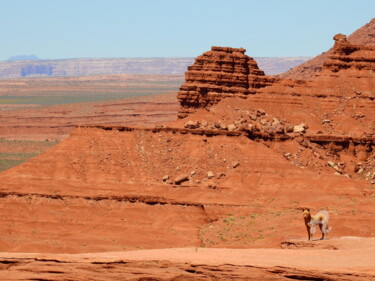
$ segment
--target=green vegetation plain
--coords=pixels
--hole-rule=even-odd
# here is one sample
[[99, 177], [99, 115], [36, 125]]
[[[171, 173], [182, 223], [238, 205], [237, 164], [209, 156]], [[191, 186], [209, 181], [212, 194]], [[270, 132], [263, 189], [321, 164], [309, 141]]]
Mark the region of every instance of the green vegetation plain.
[[[162, 94], [169, 93], [176, 93], [183, 82], [183, 75], [121, 75], [119, 76], [93, 76], [81, 77], [27, 78], [18, 79], [0, 80], [0, 112], [5, 116], [27, 116], [26, 110], [45, 107], [62, 105], [91, 103], [121, 100], [129, 98]], [[3, 134], [0, 140], [0, 172], [20, 164], [42, 153], [49, 148], [58, 143], [58, 141], [40, 141], [32, 139], [28, 140], [14, 140], [14, 129], [11, 137]], [[18, 115], [16, 110], [21, 110], [23, 115]], [[43, 118], [48, 117], [43, 114]]]
[[0, 139], [0, 172], [8, 169], [12, 167], [20, 164], [42, 153], [58, 143], [58, 141], [47, 141], [49, 140], [42, 141], [20, 140], [12, 140]]
[[93, 85], [86, 83], [67, 83], [52, 85], [47, 85], [48, 87], [41, 85], [37, 88], [26, 85], [20, 92], [10, 88], [7, 93], [0, 94], [0, 105], [31, 105], [44, 106], [103, 101], [107, 101], [142, 96], [146, 96], [171, 92], [177, 92], [182, 80], [168, 81], [158, 81], [136, 80], [134, 81], [128, 81], [124, 84], [109, 82], [93, 83]]

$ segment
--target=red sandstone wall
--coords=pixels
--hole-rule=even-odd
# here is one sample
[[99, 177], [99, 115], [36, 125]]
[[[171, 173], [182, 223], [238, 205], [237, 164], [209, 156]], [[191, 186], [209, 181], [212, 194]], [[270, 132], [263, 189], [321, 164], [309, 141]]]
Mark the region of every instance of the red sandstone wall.
[[255, 89], [269, 85], [273, 80], [272, 78], [265, 76], [264, 72], [260, 70], [255, 60], [245, 54], [246, 49], [240, 48], [218, 47], [212, 47], [211, 50], [196, 58], [194, 64], [189, 67], [185, 75], [186, 81], [180, 88], [178, 96], [181, 106], [178, 117], [183, 118], [192, 113], [198, 108], [208, 108], [222, 99], [226, 97], [237, 96], [245, 96], [254, 92]]

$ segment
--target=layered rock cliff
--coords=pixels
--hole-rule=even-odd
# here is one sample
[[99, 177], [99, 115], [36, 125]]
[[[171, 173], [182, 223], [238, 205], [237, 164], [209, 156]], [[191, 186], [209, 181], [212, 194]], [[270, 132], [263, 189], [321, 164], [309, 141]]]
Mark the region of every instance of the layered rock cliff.
[[241, 48], [217, 47], [212, 47], [211, 50], [196, 58], [194, 64], [188, 67], [188, 70], [185, 75], [186, 81], [180, 88], [178, 96], [181, 106], [178, 117], [183, 118], [192, 113], [198, 108], [208, 108], [222, 99], [226, 97], [231, 97], [235, 96], [244, 97], [249, 94], [254, 93], [255, 89], [267, 86], [273, 81], [273, 78], [265, 76], [264, 71], [260, 70], [255, 60], [251, 57], [245, 55], [245, 49]]
[[[333, 54], [334, 50], [332, 48], [327, 51], [306, 62], [291, 69], [284, 73], [278, 75], [279, 78], [297, 79], [301, 79], [308, 80], [313, 79], [321, 70], [322, 72], [324, 62]], [[350, 43], [360, 45], [375, 45], [375, 17], [371, 21], [351, 34], [346, 40]]]
[[334, 72], [336, 72], [342, 69], [351, 69], [355, 71], [371, 71], [374, 69], [375, 59], [375, 45], [353, 44], [348, 41], [345, 35], [341, 34], [334, 35], [335, 44], [332, 50], [332, 54], [327, 61], [324, 62], [323, 66], [323, 70], [328, 70]]
[[[186, 74], [186, 83], [182, 86], [178, 96], [180, 103], [180, 117], [190, 116], [184, 120], [178, 121], [180, 125], [199, 128], [204, 127], [220, 128], [231, 131], [257, 131], [271, 135], [286, 132], [296, 133], [299, 124], [303, 126], [301, 143], [310, 150], [311, 155], [307, 157], [299, 157], [297, 152], [295, 159], [289, 158], [297, 166], [308, 167], [317, 171], [331, 167], [338, 173], [352, 177], [364, 178], [370, 182], [375, 183], [375, 152], [374, 148], [375, 138], [375, 72], [375, 46], [368, 44], [351, 44], [343, 34], [338, 34], [333, 37], [335, 42], [330, 55], [322, 64], [322, 70], [318, 72], [312, 80], [303, 80], [283, 79], [265, 76], [257, 67], [255, 62], [241, 53], [241, 56], [232, 56], [231, 49], [223, 48], [229, 51], [226, 56], [232, 58], [232, 68], [224, 68], [232, 71], [227, 75], [232, 84], [221, 86], [220, 76], [223, 70], [217, 66], [220, 62], [216, 47], [211, 51], [197, 58], [196, 63]], [[207, 72], [218, 80], [213, 87], [205, 78]], [[268, 113], [257, 120], [253, 110]], [[209, 108], [209, 112], [197, 111], [198, 108]], [[245, 61], [248, 67], [248, 73], [243, 66]], [[206, 94], [202, 89], [209, 89]], [[318, 162], [314, 163], [314, 157]]]

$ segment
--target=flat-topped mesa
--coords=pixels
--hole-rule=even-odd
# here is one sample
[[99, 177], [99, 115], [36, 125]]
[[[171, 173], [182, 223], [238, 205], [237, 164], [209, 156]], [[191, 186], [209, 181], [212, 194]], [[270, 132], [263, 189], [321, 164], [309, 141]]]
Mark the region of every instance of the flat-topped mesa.
[[[345, 35], [341, 34], [336, 34], [333, 38], [335, 41], [332, 54], [329, 58], [323, 65], [323, 75], [324, 71], [337, 72], [344, 69], [351, 70], [359, 71], [363, 70], [367, 71], [375, 69], [375, 45], [353, 44], [348, 42]], [[360, 73], [356, 74], [359, 75]]]
[[260, 70], [255, 60], [245, 54], [246, 50], [242, 48], [219, 47], [213, 46], [210, 50], [197, 57], [194, 64], [188, 67], [188, 71], [185, 74], [185, 82], [180, 88], [178, 95], [178, 99], [180, 103], [179, 118], [183, 118], [192, 113], [199, 108], [208, 108], [222, 99], [228, 97], [239, 96], [243, 97], [251, 93], [255, 93], [255, 89], [269, 85], [273, 81], [269, 77], [265, 76], [264, 71]]

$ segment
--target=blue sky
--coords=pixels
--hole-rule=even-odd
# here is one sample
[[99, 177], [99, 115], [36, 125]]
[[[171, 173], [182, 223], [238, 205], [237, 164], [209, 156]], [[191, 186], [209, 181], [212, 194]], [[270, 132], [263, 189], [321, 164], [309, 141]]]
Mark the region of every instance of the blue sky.
[[375, 17], [375, 0], [316, 0], [312, 1], [294, 0], [147, 0], [0, 0], [0, 60], [6, 60], [9, 56], [32, 54], [44, 59], [56, 59], [86, 57], [194, 57], [209, 49], [214, 45], [246, 48], [248, 55], [255, 57], [298, 56], [314, 56], [330, 48], [333, 44], [332, 37], [337, 33], [343, 33], [348, 35]]

